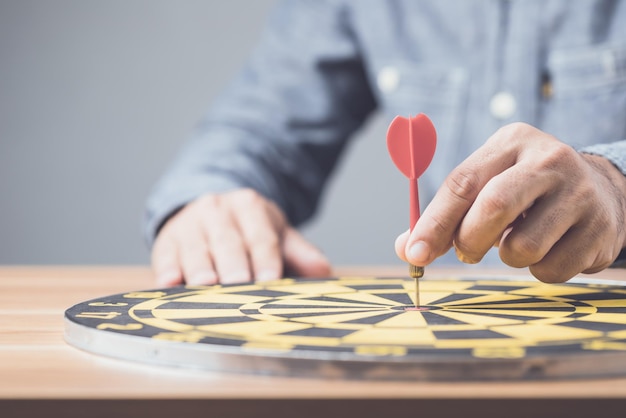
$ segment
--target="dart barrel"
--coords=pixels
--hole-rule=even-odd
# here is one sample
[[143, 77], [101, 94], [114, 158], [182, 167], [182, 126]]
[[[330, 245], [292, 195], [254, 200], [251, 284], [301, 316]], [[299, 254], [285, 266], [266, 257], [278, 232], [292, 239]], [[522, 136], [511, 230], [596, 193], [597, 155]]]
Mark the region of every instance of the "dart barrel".
[[416, 266], [412, 264], [409, 264], [409, 274], [411, 278], [417, 279], [423, 277], [424, 273], [424, 267], [420, 266]]

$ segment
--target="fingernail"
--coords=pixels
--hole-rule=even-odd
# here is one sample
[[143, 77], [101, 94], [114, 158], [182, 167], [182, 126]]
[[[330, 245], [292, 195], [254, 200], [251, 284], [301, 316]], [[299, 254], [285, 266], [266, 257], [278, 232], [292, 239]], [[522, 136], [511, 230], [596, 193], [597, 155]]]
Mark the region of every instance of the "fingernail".
[[456, 255], [459, 260], [460, 261], [467, 264], [476, 264], [481, 260], [475, 260], [469, 257], [464, 254], [455, 246], [455, 251]]
[[251, 281], [251, 273], [247, 270], [243, 270], [239, 271], [230, 272], [226, 273], [221, 276], [221, 282], [225, 284], [240, 283], [245, 283]]
[[161, 285], [171, 285], [176, 284], [180, 281], [181, 277], [179, 270], [171, 269], [173, 270], [167, 270], [158, 274], [156, 278], [157, 282]]
[[268, 270], [270, 269], [266, 270], [262, 270], [257, 273], [255, 279], [260, 282], [267, 281], [275, 280], [279, 279], [280, 274], [274, 270]]
[[327, 260], [327, 258], [322, 252], [317, 249], [312, 249], [314, 250], [303, 251], [301, 255], [301, 259], [311, 262], [318, 262]]
[[416, 265], [424, 265], [430, 261], [430, 248], [426, 243], [422, 241], [418, 241], [411, 246], [408, 253], [408, 257], [410, 262]]
[[187, 279], [187, 283], [193, 285], [203, 285], [212, 284], [216, 283], [217, 279], [216, 273], [212, 271], [200, 271], [192, 275]]

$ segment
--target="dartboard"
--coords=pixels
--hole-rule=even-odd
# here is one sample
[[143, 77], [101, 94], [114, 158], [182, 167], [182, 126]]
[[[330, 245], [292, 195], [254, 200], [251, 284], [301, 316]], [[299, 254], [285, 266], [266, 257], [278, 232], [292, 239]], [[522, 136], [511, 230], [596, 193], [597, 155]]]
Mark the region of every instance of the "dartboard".
[[320, 279], [283, 279], [272, 282], [235, 285], [189, 286], [147, 290], [107, 296], [75, 305], [66, 311], [66, 340], [76, 347], [99, 354], [136, 361], [230, 372], [346, 378], [439, 380], [444, 379], [526, 379], [626, 375], [626, 287], [617, 283], [578, 280], [556, 285], [543, 284], [532, 278], [506, 278], [439, 277], [420, 281], [421, 310], [412, 309], [415, 284], [410, 278], [341, 277]]

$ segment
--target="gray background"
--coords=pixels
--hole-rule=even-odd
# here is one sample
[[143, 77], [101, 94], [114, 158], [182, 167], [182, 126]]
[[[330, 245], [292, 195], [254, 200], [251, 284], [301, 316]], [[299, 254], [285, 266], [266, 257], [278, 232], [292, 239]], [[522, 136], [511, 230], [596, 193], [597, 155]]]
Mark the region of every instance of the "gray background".
[[[102, 1], [62, 0], [50, 1], [0, 0], [0, 264], [147, 264], [150, 256], [141, 236], [141, 214], [149, 190], [211, 102], [238, 69], [250, 51], [274, 0], [191, 1]], [[306, 235], [337, 264], [397, 264], [392, 241], [408, 224], [407, 182], [393, 166], [386, 151], [382, 118], [374, 118], [355, 140], [331, 182], [316, 218], [303, 228]]]

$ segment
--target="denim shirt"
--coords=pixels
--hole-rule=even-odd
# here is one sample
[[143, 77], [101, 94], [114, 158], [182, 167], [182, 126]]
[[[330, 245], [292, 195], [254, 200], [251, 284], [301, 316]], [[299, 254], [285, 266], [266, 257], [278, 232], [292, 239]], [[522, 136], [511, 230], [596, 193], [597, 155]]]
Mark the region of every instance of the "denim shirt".
[[605, 156], [626, 174], [626, 67], [626, 3], [618, 0], [359, 0], [296, 0], [280, 2], [273, 12], [257, 46], [245, 66], [217, 100], [148, 198], [144, 232], [149, 243], [153, 241], [160, 225], [179, 208], [203, 194], [250, 186], [277, 203], [285, 212], [290, 222], [296, 226], [312, 215], [324, 185], [347, 142], [375, 110], [390, 120], [396, 115], [428, 114], [438, 131], [438, 153], [420, 183], [421, 190], [430, 199], [447, 174], [501, 126], [517, 121], [528, 122], [580, 150]]

